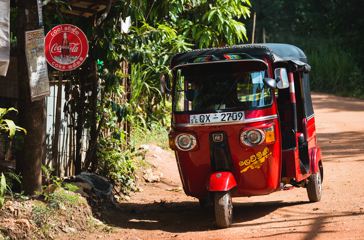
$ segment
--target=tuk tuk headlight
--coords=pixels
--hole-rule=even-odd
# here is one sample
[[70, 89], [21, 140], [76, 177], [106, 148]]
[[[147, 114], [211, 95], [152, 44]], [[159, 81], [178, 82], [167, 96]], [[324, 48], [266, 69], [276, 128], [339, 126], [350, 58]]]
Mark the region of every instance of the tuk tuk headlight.
[[196, 138], [192, 135], [184, 133], [180, 134], [175, 138], [175, 144], [178, 149], [184, 151], [188, 151], [192, 149], [196, 146]]
[[265, 136], [264, 132], [262, 130], [258, 129], [250, 129], [243, 132], [240, 137], [241, 142], [249, 146], [255, 146], [260, 144], [264, 142]]

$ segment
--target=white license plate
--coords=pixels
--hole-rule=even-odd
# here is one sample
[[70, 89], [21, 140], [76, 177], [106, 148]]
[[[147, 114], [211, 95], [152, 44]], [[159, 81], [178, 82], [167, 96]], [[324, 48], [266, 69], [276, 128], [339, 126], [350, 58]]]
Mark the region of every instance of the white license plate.
[[211, 123], [226, 122], [243, 121], [244, 119], [244, 112], [240, 111], [242, 112], [227, 112], [219, 113], [205, 114], [201, 114], [191, 115], [190, 118], [190, 124], [198, 124]]

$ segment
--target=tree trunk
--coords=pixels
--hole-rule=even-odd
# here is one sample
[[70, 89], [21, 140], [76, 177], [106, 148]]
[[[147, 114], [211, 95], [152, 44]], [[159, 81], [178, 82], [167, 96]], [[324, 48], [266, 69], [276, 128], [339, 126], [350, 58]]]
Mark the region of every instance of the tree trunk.
[[76, 137], [76, 153], [75, 170], [75, 174], [77, 175], [81, 173], [82, 169], [82, 134], [84, 129], [85, 115], [85, 85], [88, 72], [86, 67], [81, 69], [81, 75], [79, 79], [80, 80], [79, 85], [79, 97], [75, 99], [77, 107], [77, 116]]
[[[123, 98], [124, 103], [129, 102], [130, 102], [131, 98], [131, 82], [130, 78], [124, 78], [123, 81], [123, 85], [125, 93]], [[130, 141], [131, 125], [130, 121], [126, 120], [124, 120], [123, 128], [126, 133], [125, 139], [125, 143], [128, 144], [129, 144]], [[124, 75], [126, 75], [131, 72], [131, 65], [127, 64], [127, 63], [125, 60], [122, 65], [122, 70]]]
[[[91, 69], [93, 77], [92, 78], [92, 94], [91, 98], [92, 104], [92, 113], [91, 134], [91, 140], [89, 146], [92, 156], [91, 155], [92, 162], [91, 171], [94, 172], [96, 171], [98, 163], [98, 160], [96, 155], [97, 147], [95, 146], [96, 150], [91, 147], [95, 144], [92, 144], [97, 141], [98, 136], [97, 125], [97, 99], [98, 91], [97, 89], [98, 85], [97, 66], [97, 62], [93, 62], [92, 65]], [[101, 121], [100, 124], [102, 124]]]
[[54, 169], [53, 175], [58, 176], [60, 176], [59, 163], [58, 153], [59, 137], [60, 133], [61, 117], [61, 112], [62, 105], [61, 107], [62, 95], [62, 87], [63, 73], [61, 70], [58, 75], [59, 79], [58, 80], [58, 91], [57, 96], [56, 113], [55, 128], [55, 132], [53, 142], [52, 162], [52, 166]]
[[18, 31], [17, 35], [18, 41], [18, 80], [19, 102], [18, 106], [19, 114], [19, 125], [27, 130], [27, 135], [25, 136], [23, 149], [18, 153], [16, 163], [16, 171], [22, 175], [22, 184], [26, 195], [34, 195], [35, 190], [41, 192], [42, 180], [42, 172], [41, 168], [42, 160], [45, 156], [46, 122], [46, 116], [45, 101], [44, 99], [32, 102], [31, 102], [29, 82], [29, 76], [27, 66], [25, 51], [25, 31], [34, 30], [39, 28], [37, 0], [18, 0]]

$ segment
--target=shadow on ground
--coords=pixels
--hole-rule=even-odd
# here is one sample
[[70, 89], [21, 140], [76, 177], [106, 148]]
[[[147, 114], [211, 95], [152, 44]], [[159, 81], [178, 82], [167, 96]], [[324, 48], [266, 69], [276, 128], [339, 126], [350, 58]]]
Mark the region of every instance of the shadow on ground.
[[[341, 97], [327, 94], [315, 93], [312, 94], [312, 99], [315, 111], [316, 110], [325, 109], [329, 109], [333, 112], [352, 111], [359, 111], [359, 112], [363, 111], [364, 107], [364, 100], [360, 100], [352, 98]], [[344, 102], [347, 104], [342, 104], [342, 102]]]
[[[119, 204], [118, 210], [112, 211], [109, 210], [102, 213], [101, 220], [110, 225], [117, 227], [142, 230], [160, 230], [175, 233], [191, 232], [212, 230], [216, 229], [214, 212], [213, 207], [201, 208], [198, 202], [171, 202], [167, 203], [162, 201], [148, 204], [125, 203]], [[244, 203], [234, 203], [234, 225], [243, 226], [250, 226], [252, 221], [263, 217], [281, 208], [298, 205], [306, 204], [309, 202], [300, 202], [288, 203], [280, 201], [270, 201], [268, 202]]]
[[[349, 132], [341, 132], [340, 134], [336, 133], [317, 133], [318, 145], [321, 148], [323, 156], [325, 162], [341, 160], [342, 161], [347, 161], [346, 158], [355, 156], [356, 155], [360, 155], [364, 153], [364, 144], [363, 146], [364, 132], [347, 131]], [[360, 161], [359, 159], [354, 161]]]

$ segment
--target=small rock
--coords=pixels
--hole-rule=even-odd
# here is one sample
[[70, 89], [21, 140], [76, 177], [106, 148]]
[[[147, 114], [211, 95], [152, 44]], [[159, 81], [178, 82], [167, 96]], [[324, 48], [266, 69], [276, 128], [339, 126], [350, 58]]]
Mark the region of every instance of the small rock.
[[58, 204], [60, 209], [65, 211], [66, 210], [67, 210], [66, 206], [62, 203], [60, 203]]
[[11, 219], [2, 219], [1, 222], [6, 223], [11, 223], [15, 220]]
[[4, 206], [12, 206], [13, 204], [13, 202], [9, 200], [10, 201], [5, 202]]
[[94, 225], [99, 226], [99, 225], [103, 225], [103, 223], [99, 220], [95, 218], [93, 218], [92, 220], [94, 224]]
[[148, 169], [143, 172], [143, 177], [145, 180], [146, 181], [151, 183], [156, 182], [160, 182], [163, 177], [163, 173], [162, 173], [158, 171], [153, 171], [152, 169]]
[[26, 228], [30, 229], [30, 224], [28, 220], [26, 219], [19, 219], [15, 221], [15, 224], [17, 224], [21, 226], [22, 227], [28, 227]]
[[139, 149], [146, 150], [150, 149], [149, 148], [149, 146], [147, 145], [140, 145]]
[[80, 194], [81, 196], [85, 198], [89, 198], [91, 193], [92, 193], [92, 186], [91, 188], [90, 184], [82, 182], [73, 182], [72, 185], [74, 185], [78, 187], [78, 188], [75, 192]]
[[66, 230], [67, 232], [71, 232], [76, 233], [76, 229], [75, 228], [67, 227]]
[[162, 154], [163, 153], [163, 149], [157, 146], [155, 149], [155, 152], [158, 154]]
[[129, 196], [125, 196], [124, 199], [126, 201], [130, 201], [130, 197]]
[[12, 213], [16, 210], [11, 206], [7, 206], [7, 209]]

